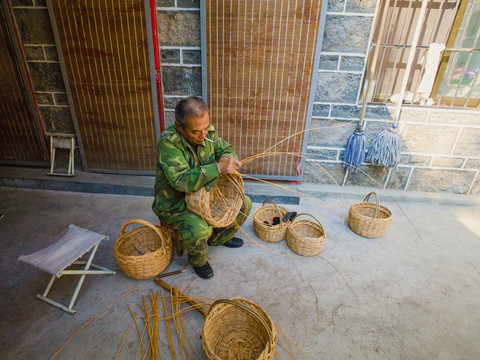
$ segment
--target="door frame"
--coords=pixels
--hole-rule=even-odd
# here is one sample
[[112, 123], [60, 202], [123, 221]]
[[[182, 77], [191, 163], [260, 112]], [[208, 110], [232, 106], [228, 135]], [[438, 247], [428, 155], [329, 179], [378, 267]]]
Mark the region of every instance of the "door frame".
[[[44, 132], [45, 126], [37, 108], [33, 86], [31, 82], [25, 58], [22, 48], [15, 21], [10, 0], [0, 0], [0, 11], [3, 11], [9, 33], [14, 50], [21, 79], [26, 95], [27, 101], [31, 112], [37, 135], [41, 148], [46, 159], [51, 158], [47, 147], [47, 141]], [[49, 161], [42, 161], [38, 162], [34, 161], [18, 161], [0, 160], [2, 164], [22, 165], [35, 166], [45, 166], [49, 165]]]

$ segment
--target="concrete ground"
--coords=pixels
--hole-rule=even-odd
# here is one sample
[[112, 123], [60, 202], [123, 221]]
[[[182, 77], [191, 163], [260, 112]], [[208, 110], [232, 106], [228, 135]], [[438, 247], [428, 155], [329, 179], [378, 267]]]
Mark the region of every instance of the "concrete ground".
[[[455, 195], [391, 192], [394, 202], [384, 190], [377, 190], [383, 204], [393, 212], [394, 219], [387, 233], [380, 238], [367, 239], [354, 234], [347, 225], [348, 208], [361, 200], [372, 189], [358, 188], [337, 188], [317, 185], [289, 186], [315, 196], [317, 203], [302, 199], [299, 205], [287, 204], [288, 210], [311, 213], [321, 221], [327, 233], [327, 241], [321, 256], [303, 257], [293, 254], [284, 243], [266, 244], [254, 236], [251, 218], [244, 225], [246, 245], [239, 249], [219, 247], [209, 249], [209, 258], [216, 275], [210, 280], [201, 280], [191, 271], [165, 278], [166, 283], [183, 288], [184, 294], [194, 297], [222, 298], [243, 297], [261, 305], [291, 342], [288, 346], [301, 359], [480, 359], [480, 197]], [[132, 319], [127, 304], [136, 312], [143, 296], [161, 289], [151, 280], [128, 279], [119, 269], [111, 251], [123, 224], [132, 219], [142, 219], [158, 224], [151, 210], [152, 197], [0, 187], [0, 213], [6, 215], [0, 221], [0, 234], [2, 247], [0, 309], [0, 359], [50, 359], [55, 355], [54, 359], [115, 359]], [[77, 314], [72, 316], [37, 299], [34, 295], [43, 292], [50, 276], [17, 260], [20, 255], [32, 253], [49, 245], [64, 232], [70, 223], [110, 236], [110, 240], [101, 244], [94, 263], [120, 271], [116, 276], [87, 276], [75, 306]], [[189, 311], [183, 317], [190, 339], [201, 359], [205, 358], [201, 345], [202, 315]], [[135, 359], [141, 341], [133, 327], [126, 338], [118, 359]], [[51, 297], [66, 303], [74, 289], [69, 277], [62, 277], [54, 286]], [[259, 186], [248, 183], [247, 194], [285, 195], [289, 203], [293, 194], [269, 185]], [[189, 268], [184, 254], [181, 258], [174, 255], [167, 271]], [[160, 341], [163, 359], [170, 359], [166, 336], [162, 329]], [[92, 321], [67, 343], [70, 338], [96, 315], [131, 289], [135, 290], [111, 306]], [[288, 359], [284, 351], [279, 351], [283, 359]], [[262, 205], [256, 201], [253, 211]]]

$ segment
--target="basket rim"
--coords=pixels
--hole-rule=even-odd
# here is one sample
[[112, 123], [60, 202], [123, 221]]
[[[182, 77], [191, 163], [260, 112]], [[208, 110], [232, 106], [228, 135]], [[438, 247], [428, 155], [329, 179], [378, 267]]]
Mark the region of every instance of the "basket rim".
[[160, 232], [163, 236], [159, 236], [161, 244], [161, 247], [158, 248], [143, 255], [128, 255], [124, 254], [120, 252], [119, 247], [125, 243], [126, 241], [131, 240], [126, 236], [130, 231], [134, 231], [135, 229], [139, 229], [142, 227], [137, 227], [130, 230], [119, 235], [119, 236], [115, 242], [113, 249], [114, 253], [114, 256], [119, 258], [125, 262], [129, 259], [133, 260], [134, 259], [138, 260], [140, 256], [143, 259], [148, 259], [152, 257], [158, 256], [159, 254], [166, 255], [171, 247], [168, 243], [164, 237], [168, 236], [161, 231], [164, 229], [157, 231], [157, 236]]
[[[212, 321], [209, 318], [211, 312], [214, 306], [217, 302], [223, 302], [227, 301], [226, 305], [239, 306], [233, 302], [244, 303], [252, 306], [256, 310], [266, 317], [266, 321], [257, 314], [256, 318], [266, 330], [268, 335], [268, 339], [265, 344], [261, 354], [267, 354], [275, 351], [277, 340], [277, 335], [275, 325], [269, 314], [259, 305], [247, 299], [239, 297], [235, 297], [230, 299], [219, 299], [212, 304], [205, 319], [202, 331], [202, 343], [204, 348], [207, 353], [207, 358], [221, 359], [214, 352], [211, 346], [212, 341], [207, 341], [208, 337], [205, 331], [207, 321]], [[218, 316], [221, 315], [224, 310], [228, 308], [227, 306], [214, 315]], [[252, 312], [249, 311], [252, 316], [254, 311], [249, 308]], [[266, 328], [265, 324], [268, 325]]]

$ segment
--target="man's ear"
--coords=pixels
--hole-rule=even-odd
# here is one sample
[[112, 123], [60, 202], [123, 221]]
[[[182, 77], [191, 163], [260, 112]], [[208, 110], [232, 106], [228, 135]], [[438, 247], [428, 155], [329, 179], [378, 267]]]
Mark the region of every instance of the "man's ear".
[[183, 130], [183, 128], [181, 124], [177, 121], [175, 121], [175, 125], [178, 132], [179, 131]]

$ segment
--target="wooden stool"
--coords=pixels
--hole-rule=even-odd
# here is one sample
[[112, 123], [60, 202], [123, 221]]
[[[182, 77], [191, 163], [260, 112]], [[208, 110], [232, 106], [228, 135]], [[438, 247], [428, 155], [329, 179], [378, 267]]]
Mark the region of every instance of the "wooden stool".
[[[51, 161], [50, 170], [46, 175], [67, 176], [74, 176], [74, 162], [75, 140], [75, 134], [55, 133], [47, 133], [46, 135], [50, 137], [50, 159]], [[56, 149], [65, 149], [69, 150], [69, 161], [68, 168], [66, 173], [60, 173], [54, 171], [55, 161], [55, 157]]]
[[161, 223], [161, 225], [165, 227], [170, 231], [173, 245], [176, 251], [177, 256], [180, 257], [183, 255], [184, 251], [183, 244], [180, 232], [174, 228]]

